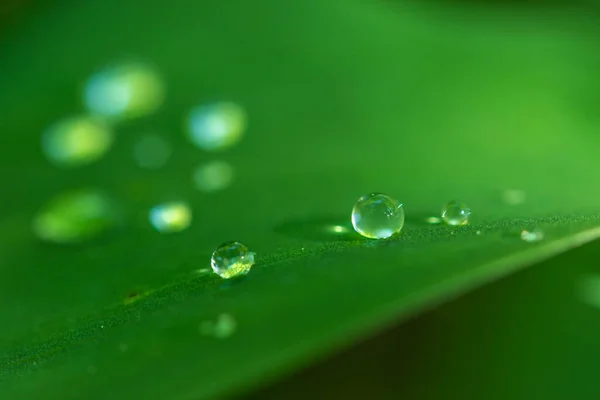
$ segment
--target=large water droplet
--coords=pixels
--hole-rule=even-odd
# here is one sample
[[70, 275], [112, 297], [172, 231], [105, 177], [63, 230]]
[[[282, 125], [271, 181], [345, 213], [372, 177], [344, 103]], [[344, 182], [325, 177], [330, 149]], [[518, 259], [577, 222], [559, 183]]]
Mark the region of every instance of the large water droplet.
[[246, 113], [239, 105], [229, 102], [219, 102], [219, 103], [197, 106], [190, 111], [187, 122], [190, 138], [196, 146], [208, 151], [212, 151], [224, 149], [232, 146], [238, 143], [241, 139], [245, 131], [247, 123]]
[[404, 211], [402, 205], [396, 200], [387, 195], [379, 193], [371, 193], [360, 198], [353, 208], [351, 218], [354, 229], [360, 234], [365, 237], [375, 239], [381, 239], [388, 238], [401, 230], [404, 224]]
[[139, 166], [148, 169], [157, 169], [165, 165], [169, 158], [172, 151], [169, 143], [158, 135], [150, 134], [152, 135], [147, 135], [139, 139], [134, 148], [134, 156]]
[[42, 240], [59, 243], [69, 243], [80, 242], [96, 236], [114, 226], [117, 221], [117, 214], [113, 203], [102, 192], [95, 190], [77, 190], [60, 195], [51, 200], [37, 215], [33, 221], [33, 231]]
[[227, 279], [247, 274], [249, 272], [255, 261], [254, 259], [255, 253], [251, 252], [247, 246], [239, 242], [231, 241], [233, 242], [227, 242], [219, 246], [213, 253], [211, 259], [211, 266], [214, 272], [223, 278]]
[[148, 66], [140, 63], [126, 63], [107, 67], [91, 76], [86, 83], [84, 95], [85, 105], [91, 113], [115, 121], [148, 115], [156, 111], [163, 103], [165, 90], [163, 82], [155, 70]]
[[224, 189], [229, 186], [232, 182], [234, 174], [233, 168], [229, 163], [222, 161], [214, 161], [201, 165], [196, 168], [193, 173], [193, 180], [195, 187], [199, 190], [206, 192], [215, 192]]
[[96, 118], [85, 116], [78, 116], [64, 119], [57, 122], [42, 134], [42, 147], [45, 154], [50, 161], [55, 165], [68, 167], [84, 165], [91, 163], [101, 158], [111, 146], [113, 141], [113, 135], [111, 130], [102, 122]]
[[192, 218], [192, 213], [190, 208], [185, 202], [171, 202], [158, 205], [151, 209], [149, 215], [149, 220], [156, 230], [161, 233], [173, 233], [182, 231], [186, 229], [190, 226]]

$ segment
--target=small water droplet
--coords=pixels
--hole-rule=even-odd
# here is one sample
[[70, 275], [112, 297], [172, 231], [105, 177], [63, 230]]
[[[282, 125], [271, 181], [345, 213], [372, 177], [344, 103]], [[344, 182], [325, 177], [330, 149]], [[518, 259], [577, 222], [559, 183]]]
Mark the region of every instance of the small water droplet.
[[165, 165], [170, 157], [172, 151], [170, 145], [162, 138], [158, 135], [150, 134], [139, 139], [134, 148], [134, 156], [139, 166], [146, 169], [157, 169]]
[[516, 189], [506, 189], [502, 194], [502, 198], [505, 203], [511, 205], [518, 205], [524, 203], [526, 198], [526, 195], [524, 191]]
[[475, 235], [481, 235], [482, 233], [482, 231], [481, 230], [477, 230], [475, 233], [477, 234]]
[[206, 164], [201, 165], [196, 168], [193, 173], [193, 181], [196, 188], [201, 191], [206, 192], [213, 192], [225, 189], [226, 187], [230, 186], [233, 180], [234, 173], [233, 168], [230, 164], [224, 161], [213, 161]]
[[83, 241], [98, 235], [115, 226], [118, 220], [114, 205], [105, 194], [96, 190], [87, 189], [68, 192], [58, 196], [51, 200], [36, 216], [33, 221], [33, 231], [42, 240], [58, 243], [73, 243]]
[[211, 266], [214, 272], [223, 278], [227, 279], [247, 274], [249, 272], [255, 261], [255, 253], [251, 252], [247, 246], [239, 242], [231, 241], [233, 242], [227, 242], [219, 246], [213, 253], [211, 259]]
[[89, 164], [100, 159], [109, 149], [113, 142], [113, 133], [105, 124], [98, 119], [86, 116], [80, 116], [60, 120], [48, 128], [42, 135], [42, 148], [46, 156], [54, 165], [65, 167], [74, 167]]
[[361, 197], [353, 207], [351, 219], [355, 231], [365, 237], [373, 239], [383, 239], [391, 237], [394, 234], [400, 232], [404, 224], [404, 211], [402, 205], [396, 200], [387, 195], [379, 193], [372, 193]]
[[456, 201], [451, 201], [443, 207], [441, 216], [445, 223], [452, 226], [458, 226], [467, 225], [471, 212], [470, 208], [464, 204]]
[[85, 86], [84, 99], [85, 105], [91, 113], [113, 121], [145, 116], [156, 111], [163, 103], [165, 90], [163, 82], [155, 70], [148, 66], [140, 63], [124, 63], [118, 65], [107, 67], [99, 71], [90, 77]]
[[150, 210], [149, 219], [154, 228], [161, 233], [173, 233], [182, 231], [186, 229], [190, 226], [192, 218], [192, 213], [190, 208], [185, 202], [170, 202], [155, 206]]
[[523, 241], [530, 242], [537, 242], [543, 240], [544, 236], [544, 234], [542, 230], [538, 228], [535, 228], [531, 229], [525, 229], [521, 231], [520, 236]]
[[225, 339], [230, 337], [236, 332], [237, 328], [237, 322], [230, 314], [224, 313], [218, 316], [215, 321], [205, 321], [199, 326], [199, 330], [203, 335], [212, 336], [218, 339]]
[[229, 102], [219, 102], [217, 103], [197, 106], [190, 111], [187, 123], [190, 137], [195, 145], [207, 151], [212, 151], [224, 149], [232, 146], [238, 143], [245, 132], [247, 121], [246, 113], [239, 105]]

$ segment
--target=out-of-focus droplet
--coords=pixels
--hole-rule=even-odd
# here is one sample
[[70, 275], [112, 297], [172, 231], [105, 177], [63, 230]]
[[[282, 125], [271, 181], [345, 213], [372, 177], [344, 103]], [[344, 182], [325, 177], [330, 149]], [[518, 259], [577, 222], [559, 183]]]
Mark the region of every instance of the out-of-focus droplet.
[[426, 223], [434, 225], [439, 224], [443, 221], [442, 220], [440, 217], [431, 216], [424, 219]]
[[154, 228], [161, 233], [173, 233], [182, 231], [186, 229], [190, 226], [192, 218], [192, 213], [190, 208], [186, 203], [180, 202], [171, 202], [158, 205], [154, 207], [150, 210], [149, 219]]
[[518, 205], [524, 203], [526, 198], [526, 195], [524, 191], [516, 189], [506, 189], [502, 194], [502, 198], [505, 203], [511, 205]]
[[168, 142], [165, 141], [161, 136], [152, 134], [150, 135], [146, 135], [139, 139], [134, 148], [134, 156], [139, 166], [146, 169], [158, 169], [165, 165], [171, 155], [172, 150]]
[[139, 63], [125, 63], [104, 68], [90, 77], [85, 86], [84, 99], [87, 109], [92, 113], [112, 121], [116, 121], [149, 115], [156, 111], [163, 104], [165, 92], [165, 85], [156, 71], [147, 65]]
[[101, 192], [96, 190], [79, 190], [60, 195], [49, 202], [36, 216], [33, 221], [33, 232], [42, 240], [58, 243], [71, 243], [80, 242], [94, 237], [115, 226], [118, 219], [113, 202]]
[[520, 236], [523, 241], [530, 242], [537, 242], [543, 240], [544, 236], [544, 234], [542, 230], [538, 228], [535, 228], [531, 229], [525, 229], [521, 231]]
[[113, 133], [103, 122], [96, 118], [85, 116], [79, 116], [60, 120], [48, 128], [42, 135], [42, 147], [45, 154], [50, 161], [57, 166], [74, 167], [89, 164], [101, 158], [109, 149], [113, 142]]
[[190, 112], [187, 121], [188, 132], [193, 143], [200, 148], [209, 151], [213, 151], [228, 148], [238, 143], [245, 132], [247, 121], [246, 112], [238, 105], [231, 102], [219, 102], [213, 104], [201, 105], [193, 108]]
[[234, 175], [233, 167], [228, 163], [224, 161], [214, 161], [201, 165], [196, 168], [193, 173], [193, 181], [196, 188], [201, 191], [206, 192], [213, 192], [225, 189], [227, 187], [232, 183]]
[[209, 320], [202, 323], [199, 327], [199, 331], [204, 335], [210, 336], [214, 337], [218, 339], [225, 339], [230, 337], [234, 334], [237, 329], [237, 322], [230, 314], [224, 313], [218, 316], [214, 321]]

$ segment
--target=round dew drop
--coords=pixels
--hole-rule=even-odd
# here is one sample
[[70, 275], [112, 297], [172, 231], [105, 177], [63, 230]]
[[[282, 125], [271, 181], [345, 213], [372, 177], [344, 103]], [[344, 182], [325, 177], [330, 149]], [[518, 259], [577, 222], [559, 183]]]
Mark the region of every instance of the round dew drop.
[[455, 201], [451, 201], [443, 207], [441, 216], [445, 223], [452, 226], [459, 226], [466, 225], [468, 221], [471, 214], [471, 209], [466, 205], [462, 203]]
[[360, 234], [365, 237], [373, 239], [383, 239], [388, 238], [401, 230], [404, 224], [404, 211], [402, 205], [396, 200], [387, 195], [379, 193], [372, 193], [363, 196], [358, 200], [353, 209], [351, 218], [354, 229]]
[[213, 253], [211, 259], [211, 266], [214, 272], [222, 278], [227, 279], [247, 274], [255, 263], [255, 253], [251, 252], [247, 246], [239, 242], [234, 241], [224, 243], [217, 248]]

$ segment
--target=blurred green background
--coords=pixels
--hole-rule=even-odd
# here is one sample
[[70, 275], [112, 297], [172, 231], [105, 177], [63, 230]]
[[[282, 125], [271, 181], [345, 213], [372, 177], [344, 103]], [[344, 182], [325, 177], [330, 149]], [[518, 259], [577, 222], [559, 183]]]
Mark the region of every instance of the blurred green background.
[[[210, 398], [234, 395], [262, 398], [351, 397], [438, 399], [443, 398], [599, 398], [595, 360], [600, 353], [595, 337], [600, 319], [596, 285], [598, 243], [570, 250], [598, 237], [598, 175], [600, 72], [598, 4], [594, 2], [427, 2], [335, 0], [277, 1], [158, 1], [108, 0], [100, 2], [8, 2], [0, 7], [0, 176], [4, 185], [0, 221], [0, 393], [1, 399]], [[83, 95], [88, 79], [104, 67], [133, 60], [153, 66], [165, 86], [165, 101], [155, 113], [113, 124], [114, 146], [98, 161], [75, 169], [53, 165], [42, 150], [42, 134], [57, 120], [86, 113]], [[97, 188], [110, 195], [120, 225], [79, 244], [62, 245], [44, 242], [32, 232], [32, 220], [53, 197], [79, 188]], [[199, 149], [186, 136], [186, 116], [192, 107], [219, 100], [240, 104], [248, 116], [248, 128], [240, 144], [217, 153]], [[408, 220], [402, 235], [385, 243], [366, 241], [349, 231], [349, 212], [358, 197], [373, 190], [388, 193], [403, 202]], [[211, 251], [227, 240], [241, 240], [257, 253], [257, 264], [245, 280], [225, 281], [209, 273]], [[188, 202], [194, 217], [188, 230], [168, 235], [157, 232], [147, 219], [151, 207], [172, 200]], [[197, 165], [217, 160], [227, 162], [234, 170], [233, 184], [220, 192], [203, 193], [194, 188], [192, 172]], [[163, 167], [151, 170], [136, 165], [135, 145], [148, 134], [159, 134], [173, 150]], [[459, 229], [424, 224], [424, 217], [438, 215], [443, 204], [456, 197], [474, 210], [470, 225]], [[225, 338], [211, 337], [198, 328], [224, 314], [234, 317], [236, 330]], [[512, 233], [538, 226], [546, 233], [541, 243], [525, 243]], [[512, 188], [526, 193], [525, 201], [515, 205], [502, 198]], [[528, 265], [533, 267], [484, 286]], [[343, 226], [344, 234], [332, 233], [331, 226]]]

